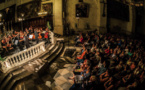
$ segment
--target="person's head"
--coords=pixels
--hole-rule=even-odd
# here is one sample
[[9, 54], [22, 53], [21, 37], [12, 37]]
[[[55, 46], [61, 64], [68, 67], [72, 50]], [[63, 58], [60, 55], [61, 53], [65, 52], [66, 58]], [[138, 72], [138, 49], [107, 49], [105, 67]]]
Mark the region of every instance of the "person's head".
[[107, 75], [110, 75], [110, 69], [107, 69], [106, 72]]
[[95, 44], [93, 42], [92, 47], [95, 47]]
[[143, 59], [141, 58], [140, 62], [143, 63]]
[[117, 55], [116, 60], [119, 61], [119, 57]]
[[113, 53], [113, 49], [110, 49], [110, 53]]
[[128, 70], [129, 68], [128, 64], [127, 66], [126, 64], [124, 67], [124, 70]]
[[95, 75], [94, 75], [90, 77], [90, 81], [93, 82], [97, 80], [95, 79], [97, 79]]
[[27, 36], [27, 34], [28, 33], [24, 32], [24, 35]]
[[110, 46], [108, 46], [108, 49], [110, 49]]
[[113, 54], [116, 55], [116, 51], [114, 50]]
[[100, 52], [96, 52], [97, 57], [99, 54], [100, 56]]
[[106, 66], [106, 61], [105, 62], [104, 60], [103, 65]]
[[124, 63], [121, 61], [120, 60], [119, 65], [122, 65]]
[[119, 48], [118, 44], [116, 48], [119, 49]]
[[112, 81], [113, 79], [113, 77], [110, 77], [109, 80]]
[[125, 49], [128, 49], [128, 46], [126, 46]]
[[135, 65], [135, 62], [132, 62], [133, 65]]
[[139, 67], [138, 65], [136, 69], [139, 70], [140, 69], [140, 65]]

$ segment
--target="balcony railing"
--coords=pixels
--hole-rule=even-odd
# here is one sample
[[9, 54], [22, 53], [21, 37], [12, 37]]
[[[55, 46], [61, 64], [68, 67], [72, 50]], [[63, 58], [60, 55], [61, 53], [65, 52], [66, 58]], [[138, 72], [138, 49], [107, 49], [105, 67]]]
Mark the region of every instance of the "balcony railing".
[[45, 48], [45, 42], [42, 42], [34, 46], [32, 46], [32, 47], [20, 52], [8, 57], [3, 61], [0, 61], [1, 65], [1, 69], [4, 73], [11, 69], [13, 69], [13, 68], [21, 65], [35, 58], [41, 54], [46, 51]]

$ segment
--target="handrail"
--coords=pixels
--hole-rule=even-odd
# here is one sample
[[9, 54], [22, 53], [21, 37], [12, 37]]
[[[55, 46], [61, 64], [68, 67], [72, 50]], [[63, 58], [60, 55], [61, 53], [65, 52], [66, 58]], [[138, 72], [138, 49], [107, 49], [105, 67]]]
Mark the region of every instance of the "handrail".
[[45, 48], [45, 42], [42, 42], [25, 50], [10, 56], [8, 58], [7, 57], [5, 61], [0, 61], [1, 65], [1, 68], [4, 73], [11, 69], [15, 67], [23, 64], [33, 59], [42, 53], [46, 51]]

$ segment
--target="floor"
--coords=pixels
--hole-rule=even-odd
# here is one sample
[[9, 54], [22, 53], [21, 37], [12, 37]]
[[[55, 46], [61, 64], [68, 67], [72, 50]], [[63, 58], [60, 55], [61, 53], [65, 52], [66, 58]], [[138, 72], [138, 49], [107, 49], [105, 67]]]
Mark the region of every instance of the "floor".
[[[52, 63], [50, 67], [46, 72], [46, 75], [40, 78], [37, 78], [40, 76], [33, 77], [33, 79], [26, 80], [24, 83], [24, 84], [26, 88], [26, 90], [69, 90], [70, 86], [71, 87], [73, 83], [73, 81], [68, 79], [68, 77], [73, 76], [73, 75], [72, 71], [74, 66], [75, 66], [75, 61], [69, 57], [64, 54], [65, 53], [68, 52], [69, 52], [68, 47], [64, 49], [64, 53]], [[36, 61], [34, 65], [34, 63], [29, 64], [32, 65], [32, 68], [29, 69], [29, 71], [35, 71], [34, 68], [35, 64], [36, 66]], [[26, 65], [25, 68], [26, 69], [28, 69]], [[74, 48], [70, 48], [74, 50]], [[72, 52], [72, 50], [70, 51]]]
[[73, 80], [70, 80], [67, 78], [73, 76], [72, 70], [73, 72], [73, 66], [74, 68], [75, 64], [65, 64], [63, 69], [59, 69], [53, 78], [55, 80], [54, 83], [56, 86], [55, 85], [54, 89], [63, 90], [69, 90], [69, 89], [73, 84]]

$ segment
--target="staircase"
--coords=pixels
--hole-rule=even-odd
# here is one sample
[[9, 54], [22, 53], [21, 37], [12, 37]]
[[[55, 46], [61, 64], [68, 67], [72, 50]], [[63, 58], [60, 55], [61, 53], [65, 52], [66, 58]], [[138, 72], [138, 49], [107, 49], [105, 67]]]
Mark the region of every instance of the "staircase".
[[[18, 69], [12, 70], [4, 74], [0, 77], [0, 90], [8, 90], [15, 89], [13, 88], [17, 85], [26, 78], [29, 78], [33, 76], [34, 74], [34, 73], [27, 70], [22, 67], [24, 66], [19, 66], [21, 67], [16, 68]], [[42, 74], [46, 72], [45, 70], [49, 67], [48, 65], [55, 60], [55, 58], [59, 56], [61, 52], [64, 48], [64, 43], [56, 41], [55, 44], [51, 45], [53, 44], [48, 44], [50, 45], [46, 46], [46, 52], [41, 54], [36, 58], [33, 58], [35, 59], [30, 62], [32, 62], [37, 60], [37, 64], [38, 63], [41, 65], [43, 66], [35, 73], [37, 73], [40, 75], [44, 75]], [[29, 63], [29, 62], [25, 64], [25, 65]]]

